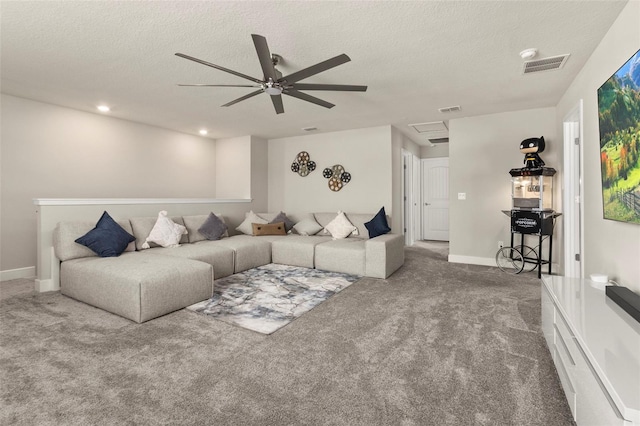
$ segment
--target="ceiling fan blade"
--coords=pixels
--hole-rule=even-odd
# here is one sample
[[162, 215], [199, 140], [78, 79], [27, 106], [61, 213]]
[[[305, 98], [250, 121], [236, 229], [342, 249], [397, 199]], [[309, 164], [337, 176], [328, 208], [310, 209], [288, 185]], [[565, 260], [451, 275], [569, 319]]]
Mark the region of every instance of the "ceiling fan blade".
[[349, 85], [327, 84], [313, 84], [295, 83], [292, 88], [296, 90], [314, 90], [337, 91], [355, 91], [364, 92], [367, 90], [367, 86], [355, 85]]
[[227, 107], [235, 104], [242, 101], [257, 95], [263, 93], [262, 89], [255, 91], [243, 96], [221, 106], [226, 107]]
[[276, 113], [279, 114], [284, 113], [284, 109], [283, 105], [282, 96], [280, 95], [274, 95], [270, 96], [274, 106]]
[[262, 87], [259, 85], [230, 85], [210, 84], [177, 84], [177, 86], [198, 87], [245, 87], [249, 88], [256, 87]]
[[175, 55], [207, 66], [229, 73], [237, 76], [243, 78], [250, 80], [256, 83], [262, 83], [262, 81], [255, 78], [235, 71], [213, 64], [193, 57], [180, 53], [175, 53]]
[[285, 81], [288, 83], [294, 83], [332, 68], [350, 61], [350, 58], [346, 54], [342, 54], [335, 57], [322, 62], [311, 66], [279, 79], [280, 82]]
[[252, 34], [252, 37], [259, 60], [264, 74], [264, 80], [266, 81], [270, 78], [275, 82], [277, 81], [277, 77], [272, 58], [267, 43], [266, 38], [260, 35]]
[[298, 91], [294, 89], [287, 89], [281, 93], [284, 94], [322, 106], [326, 108], [331, 108], [335, 106], [335, 105], [313, 96]]

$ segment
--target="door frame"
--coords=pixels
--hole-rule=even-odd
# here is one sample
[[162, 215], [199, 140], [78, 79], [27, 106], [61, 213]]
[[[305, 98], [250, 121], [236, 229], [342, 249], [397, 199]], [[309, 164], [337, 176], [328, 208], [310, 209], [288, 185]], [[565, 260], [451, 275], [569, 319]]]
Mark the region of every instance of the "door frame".
[[[584, 168], [583, 149], [583, 102], [581, 98], [574, 108], [569, 111], [563, 120], [563, 137], [564, 141], [563, 152], [564, 161], [563, 180], [563, 225], [564, 259], [563, 272], [565, 276], [580, 278], [584, 277], [584, 191], [583, 172]], [[576, 265], [576, 254], [580, 255], [579, 265]], [[577, 192], [574, 184], [576, 179], [578, 180]]]
[[405, 237], [405, 245], [409, 246], [414, 244], [420, 237], [421, 225], [419, 221], [420, 210], [419, 206], [421, 201], [420, 196], [421, 191], [419, 186], [420, 178], [420, 161], [418, 157], [406, 150], [402, 148], [403, 168], [402, 191], [403, 200], [402, 207], [403, 229]]

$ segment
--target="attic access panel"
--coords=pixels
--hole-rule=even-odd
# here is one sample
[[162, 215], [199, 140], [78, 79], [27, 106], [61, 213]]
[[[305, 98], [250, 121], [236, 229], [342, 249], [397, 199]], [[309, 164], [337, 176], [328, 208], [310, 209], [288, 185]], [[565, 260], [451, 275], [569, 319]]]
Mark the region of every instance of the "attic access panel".
[[426, 133], [435, 133], [448, 132], [448, 129], [444, 121], [436, 121], [434, 122], [430, 122], [413, 124], [409, 124], [409, 127], [413, 127], [415, 131], [421, 134]]

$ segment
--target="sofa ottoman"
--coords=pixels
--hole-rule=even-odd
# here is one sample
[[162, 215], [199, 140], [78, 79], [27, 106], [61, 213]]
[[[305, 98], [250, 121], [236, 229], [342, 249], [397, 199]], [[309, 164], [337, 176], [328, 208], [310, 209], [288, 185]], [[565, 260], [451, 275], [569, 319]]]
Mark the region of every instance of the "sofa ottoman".
[[213, 292], [213, 267], [208, 263], [177, 257], [126, 252], [118, 257], [83, 257], [62, 262], [60, 271], [61, 289], [62, 294], [140, 323], [160, 316], [210, 298]]

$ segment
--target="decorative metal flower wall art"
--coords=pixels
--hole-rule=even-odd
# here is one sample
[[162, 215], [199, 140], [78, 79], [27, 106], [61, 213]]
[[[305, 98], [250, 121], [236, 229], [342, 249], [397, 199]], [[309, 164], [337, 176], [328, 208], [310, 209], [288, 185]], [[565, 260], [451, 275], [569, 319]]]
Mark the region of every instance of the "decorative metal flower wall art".
[[303, 151], [297, 154], [295, 161], [291, 165], [291, 169], [294, 173], [298, 173], [301, 177], [305, 177], [316, 169], [316, 163], [310, 159], [309, 152]]
[[328, 185], [331, 190], [335, 192], [340, 191], [343, 187], [345, 185], [350, 182], [351, 178], [351, 174], [345, 170], [342, 165], [335, 165], [330, 168], [325, 168], [323, 171], [323, 175], [327, 180], [329, 178]]

